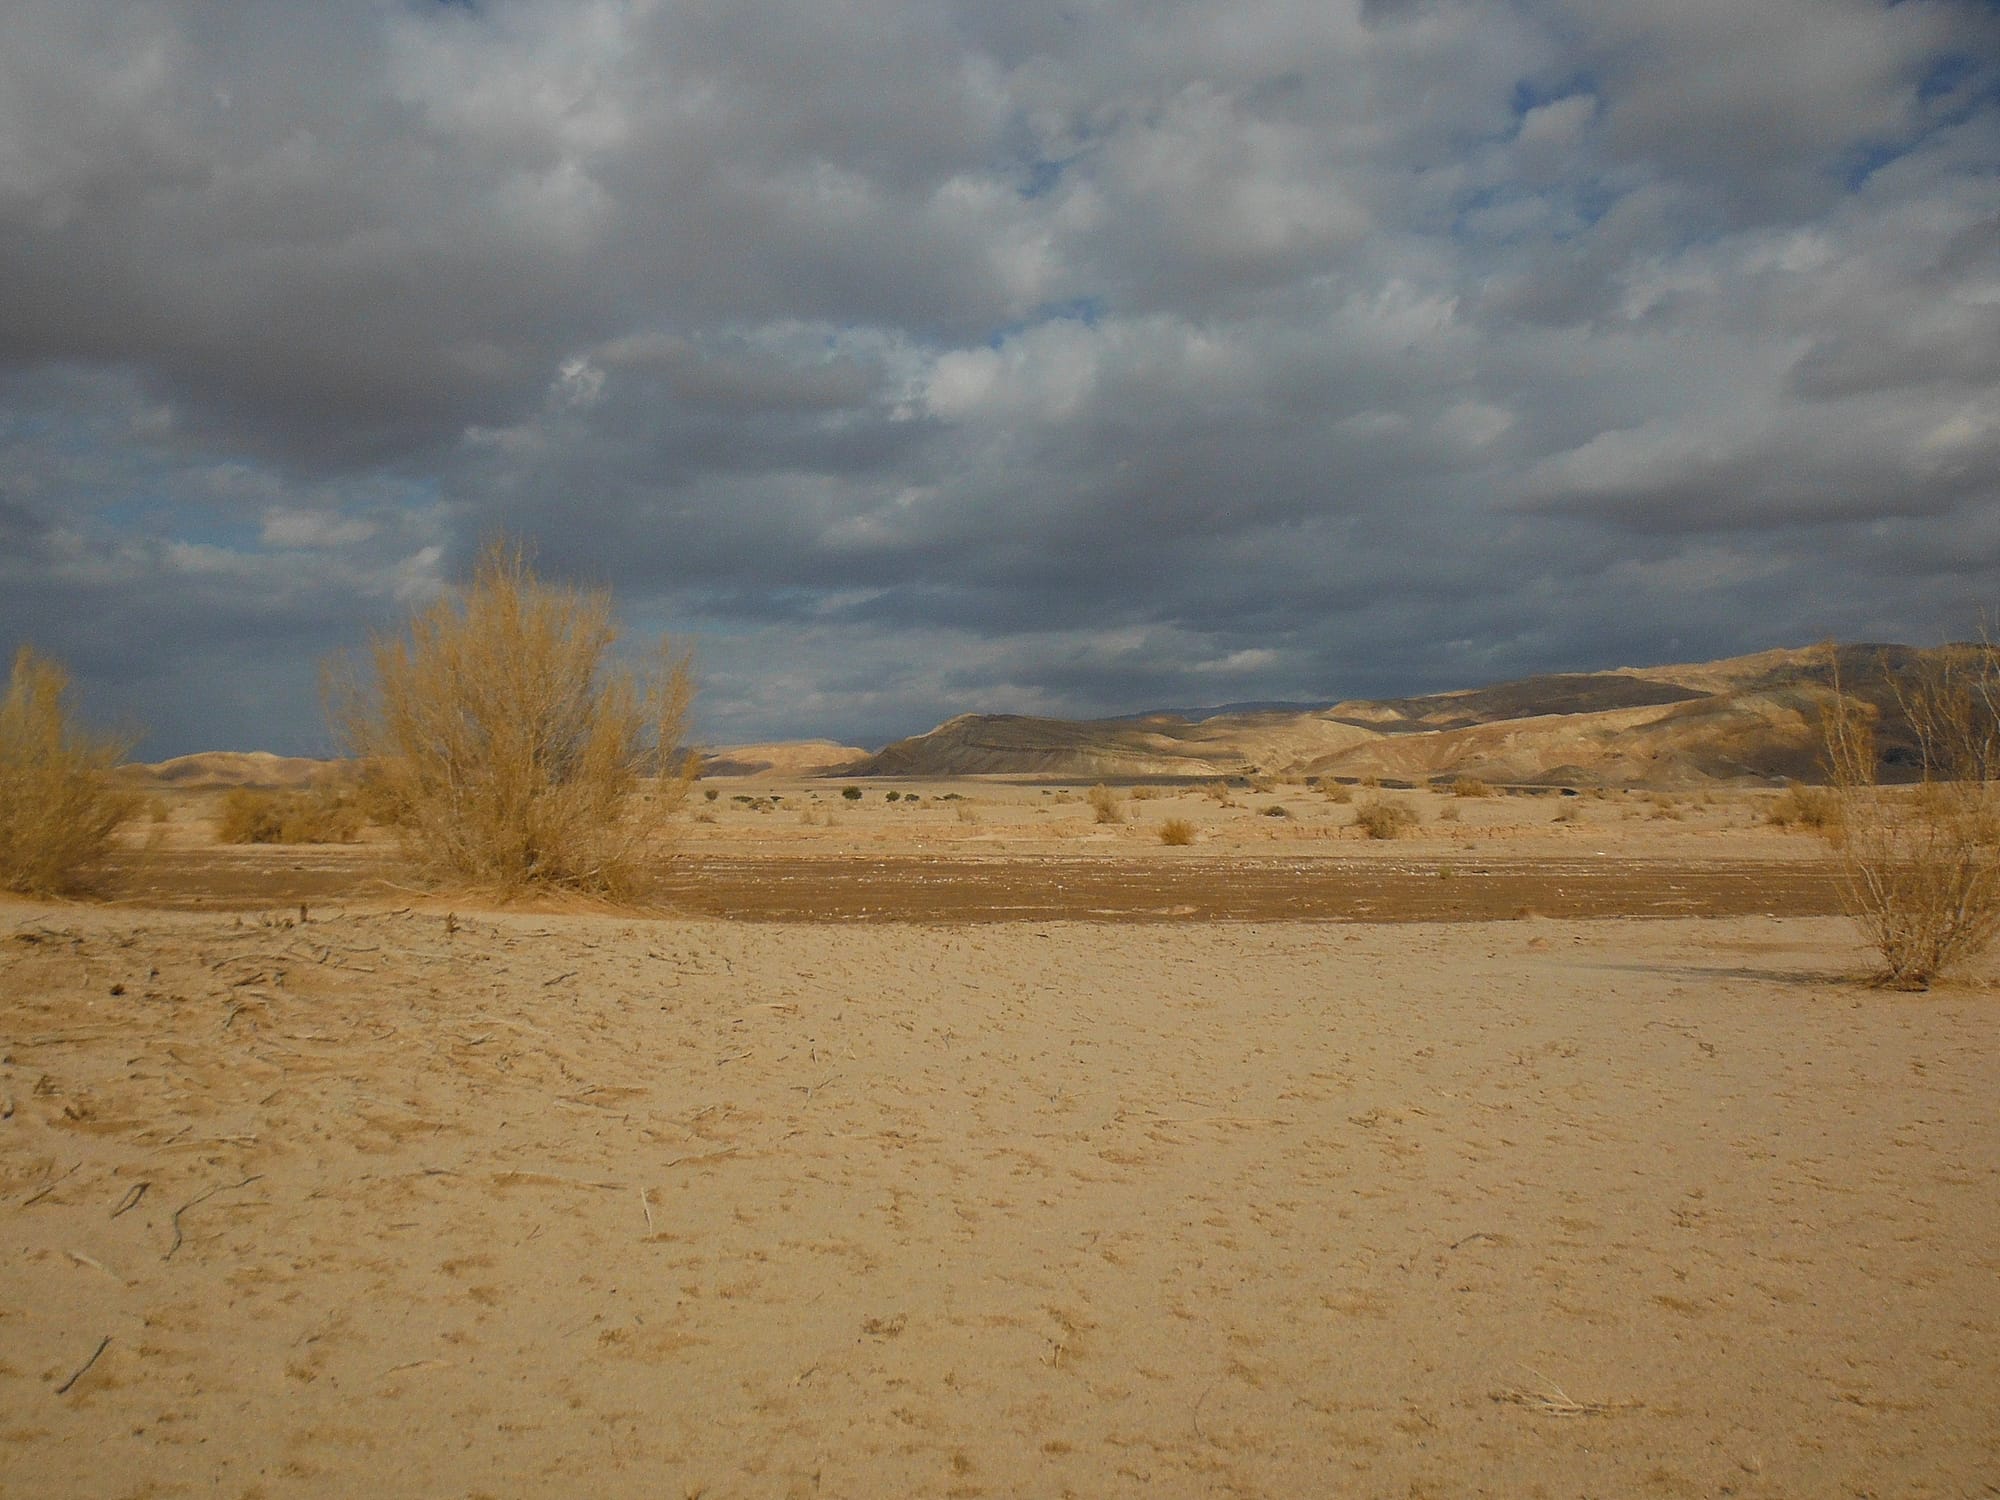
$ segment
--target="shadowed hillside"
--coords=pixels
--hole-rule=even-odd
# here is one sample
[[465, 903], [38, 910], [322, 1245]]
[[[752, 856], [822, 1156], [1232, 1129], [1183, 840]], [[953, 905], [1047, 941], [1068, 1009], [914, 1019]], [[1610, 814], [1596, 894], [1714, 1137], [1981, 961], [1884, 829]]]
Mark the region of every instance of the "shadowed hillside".
[[[1414, 781], [1472, 777], [1509, 784], [1658, 785], [1821, 778], [1818, 718], [1832, 691], [1832, 672], [1823, 649], [1773, 651], [1715, 662], [1543, 676], [1468, 690], [1389, 700], [1350, 700], [1319, 708], [1230, 713], [1194, 720], [1166, 714], [1085, 722], [1009, 715], [964, 715], [845, 767], [847, 774], [925, 776], [1012, 774], [1075, 779], [1255, 775], [1374, 777]], [[1910, 738], [1897, 713], [1890, 677], [1908, 671], [1917, 654], [1908, 647], [1859, 645], [1839, 649], [1843, 690], [1881, 709], [1884, 762], [1891, 772], [1910, 761]]]

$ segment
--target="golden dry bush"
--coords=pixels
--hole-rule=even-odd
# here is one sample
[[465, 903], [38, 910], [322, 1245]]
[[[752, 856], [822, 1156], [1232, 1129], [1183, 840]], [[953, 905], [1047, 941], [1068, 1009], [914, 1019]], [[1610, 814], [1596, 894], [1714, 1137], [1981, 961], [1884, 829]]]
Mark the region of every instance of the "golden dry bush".
[[617, 665], [611, 655], [617, 637], [609, 594], [543, 584], [517, 548], [495, 542], [482, 553], [469, 586], [415, 614], [402, 635], [376, 635], [362, 660], [348, 658], [329, 669], [329, 704], [352, 752], [366, 763], [410, 859], [442, 878], [504, 890], [545, 886], [614, 893], [628, 889], [688, 792], [700, 763], [683, 745], [693, 690], [689, 659], [662, 641], [641, 670]]
[[1183, 818], [1169, 818], [1159, 826], [1159, 836], [1162, 843], [1171, 846], [1186, 846], [1195, 843], [1196, 830], [1192, 822]]
[[1452, 782], [1449, 789], [1452, 795], [1461, 798], [1488, 798], [1495, 795], [1493, 787], [1483, 780], [1475, 777], [1462, 777]]
[[1400, 801], [1377, 797], [1356, 807], [1354, 822], [1369, 839], [1384, 840], [1398, 838], [1417, 825], [1418, 817], [1414, 809]]
[[108, 848], [116, 827], [134, 809], [134, 798], [114, 786], [109, 774], [130, 748], [130, 741], [92, 735], [77, 724], [68, 704], [69, 681], [65, 670], [25, 645], [16, 653], [4, 699], [0, 699], [0, 888], [28, 894], [51, 896], [85, 886]]
[[1878, 980], [1893, 988], [1919, 990], [1975, 957], [2000, 933], [2000, 710], [2000, 647], [1986, 642], [1923, 652], [1906, 678], [1884, 671], [1916, 746], [1917, 779], [1914, 785], [1881, 785], [1875, 739], [1876, 709], [1842, 693], [1837, 657], [1833, 658], [1833, 696], [1822, 717], [1828, 772], [1839, 821], [1838, 852], [1847, 907], [1885, 963]]
[[1790, 829], [1796, 828], [1835, 836], [1839, 827], [1840, 803], [1831, 788], [1793, 784], [1777, 797], [1766, 810], [1765, 821], [1775, 827]]
[[314, 844], [355, 842], [368, 822], [357, 786], [330, 776], [305, 789], [269, 790], [236, 787], [225, 796], [216, 826], [216, 841], [228, 844]]
[[1094, 812], [1094, 819], [1097, 824], [1118, 824], [1123, 822], [1125, 817], [1123, 804], [1107, 785], [1100, 783], [1092, 788], [1088, 794], [1088, 801]]

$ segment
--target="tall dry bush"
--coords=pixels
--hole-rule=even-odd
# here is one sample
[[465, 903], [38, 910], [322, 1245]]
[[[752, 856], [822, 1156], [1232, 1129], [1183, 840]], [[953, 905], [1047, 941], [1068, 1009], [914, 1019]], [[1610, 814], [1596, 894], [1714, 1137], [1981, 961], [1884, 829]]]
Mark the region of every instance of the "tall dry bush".
[[1914, 785], [1884, 786], [1878, 774], [1874, 707], [1842, 694], [1837, 657], [1833, 659], [1833, 697], [1822, 718], [1829, 781], [1839, 809], [1837, 844], [1847, 906], [1885, 962], [1879, 981], [1896, 989], [1919, 990], [1980, 954], [2000, 931], [2000, 676], [2000, 647], [1984, 642], [1923, 652], [1906, 678], [1887, 673], [1895, 701], [1917, 743], [1918, 776]]
[[108, 848], [117, 825], [135, 809], [135, 798], [114, 786], [109, 774], [130, 749], [130, 740], [92, 735], [77, 724], [68, 705], [69, 678], [60, 666], [23, 645], [15, 656], [4, 699], [0, 699], [0, 888], [33, 895], [61, 894], [85, 885]]
[[348, 658], [329, 669], [329, 705], [352, 753], [364, 760], [409, 858], [441, 877], [505, 890], [537, 885], [616, 893], [627, 890], [694, 781], [699, 761], [682, 747], [693, 693], [689, 660], [662, 641], [643, 671], [613, 665], [610, 655], [617, 637], [609, 594], [541, 583], [517, 547], [495, 542], [482, 554], [469, 586], [413, 616], [403, 636], [374, 636], [363, 663]]
[[1087, 795], [1094, 814], [1094, 820], [1098, 825], [1124, 823], [1125, 815], [1123, 805], [1118, 797], [1107, 785], [1100, 783], [1093, 787]]

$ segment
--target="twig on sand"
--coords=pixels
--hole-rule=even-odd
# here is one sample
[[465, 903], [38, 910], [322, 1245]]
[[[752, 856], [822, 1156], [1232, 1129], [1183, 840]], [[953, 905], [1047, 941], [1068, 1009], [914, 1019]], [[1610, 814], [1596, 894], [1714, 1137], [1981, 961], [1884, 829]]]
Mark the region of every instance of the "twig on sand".
[[163, 1261], [171, 1260], [185, 1241], [180, 1221], [185, 1212], [221, 1192], [237, 1190], [261, 1179], [264, 1174], [253, 1174], [233, 1184], [219, 1184], [212, 1186], [174, 1211], [171, 1220], [174, 1237], [172, 1245], [162, 1257]]
[[80, 1169], [82, 1163], [79, 1161], [66, 1172], [23, 1201], [22, 1207], [30, 1206], [51, 1194], [61, 1183]]
[[648, 1189], [642, 1186], [639, 1190], [642, 1208], [649, 1232], [653, 1232], [655, 1228], [654, 1218], [650, 1206]]
[[114, 1219], [135, 1207], [150, 1187], [150, 1180], [143, 1180], [134, 1185], [109, 1215]]
[[88, 1358], [56, 1389], [55, 1394], [65, 1395], [97, 1361], [111, 1341], [111, 1336], [105, 1335]]
[[494, 1186], [503, 1187], [531, 1184], [555, 1185], [610, 1190], [620, 1189], [628, 1185], [617, 1181], [585, 1179], [544, 1172], [512, 1170], [493, 1174]]
[[1635, 1401], [1602, 1402], [1578, 1400], [1541, 1372], [1529, 1370], [1542, 1384], [1534, 1389], [1515, 1387], [1492, 1393], [1493, 1401], [1519, 1405], [1548, 1416], [1563, 1418], [1606, 1415], [1614, 1411], [1639, 1407], [1642, 1403]]
[[697, 1163], [721, 1159], [736, 1154], [739, 1148], [732, 1146], [714, 1152], [679, 1156], [664, 1162], [663, 1167], [672, 1167], [684, 1164]]

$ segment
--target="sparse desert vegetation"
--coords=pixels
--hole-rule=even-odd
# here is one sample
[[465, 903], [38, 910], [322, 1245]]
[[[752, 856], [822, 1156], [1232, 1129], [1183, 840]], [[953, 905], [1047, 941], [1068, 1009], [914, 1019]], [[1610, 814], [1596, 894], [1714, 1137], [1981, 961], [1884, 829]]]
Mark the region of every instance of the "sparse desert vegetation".
[[1187, 846], [1195, 843], [1196, 831], [1192, 822], [1188, 819], [1176, 817], [1164, 820], [1159, 827], [1159, 836], [1162, 843], [1169, 846]]
[[216, 837], [223, 844], [326, 844], [351, 843], [360, 837], [368, 822], [355, 787], [338, 779], [329, 778], [308, 789], [236, 788], [225, 795], [217, 822]]
[[1357, 805], [1352, 821], [1368, 839], [1387, 840], [1401, 838], [1417, 825], [1418, 820], [1414, 809], [1397, 799], [1376, 797]]
[[1832, 788], [1794, 783], [1772, 802], [1765, 814], [1765, 821], [1775, 827], [1827, 834], [1837, 830], [1840, 824], [1840, 799]]
[[1092, 787], [1088, 795], [1088, 802], [1093, 811], [1095, 823], [1102, 825], [1123, 823], [1126, 818], [1121, 800], [1107, 785], [1100, 783]]
[[613, 665], [609, 654], [616, 638], [608, 595], [545, 585], [518, 550], [496, 543], [484, 552], [467, 588], [414, 615], [405, 634], [377, 636], [360, 666], [351, 660], [334, 670], [329, 697], [351, 748], [380, 778], [393, 803], [407, 856], [445, 878], [506, 889], [537, 885], [612, 891], [626, 886], [684, 797], [698, 766], [682, 746], [693, 687], [687, 661], [662, 643], [643, 672]]
[[0, 889], [41, 896], [73, 891], [88, 881], [105, 855], [117, 826], [137, 809], [134, 798], [114, 785], [110, 774], [128, 748], [125, 741], [92, 733], [78, 723], [70, 701], [69, 677], [59, 665], [23, 645], [14, 656], [4, 698], [0, 698]]
[[1850, 909], [1884, 962], [1880, 981], [1897, 989], [1923, 989], [1981, 954], [2000, 931], [2000, 648], [1985, 643], [1927, 651], [1905, 678], [1891, 677], [1898, 704], [1916, 739], [1916, 782], [1912, 785], [1883, 785], [1873, 710], [1842, 693], [1837, 663], [1823, 723], [1840, 835], [1837, 843]]

